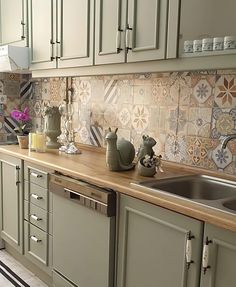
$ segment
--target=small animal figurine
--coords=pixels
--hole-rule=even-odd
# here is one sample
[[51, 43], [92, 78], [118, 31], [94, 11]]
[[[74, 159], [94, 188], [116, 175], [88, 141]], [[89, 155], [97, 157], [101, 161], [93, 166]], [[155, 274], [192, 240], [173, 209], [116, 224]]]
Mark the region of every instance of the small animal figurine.
[[137, 157], [138, 155], [138, 160], [139, 160], [147, 155], [148, 155], [152, 158], [154, 156], [154, 152], [152, 147], [155, 146], [156, 142], [154, 138], [148, 136], [143, 135], [142, 140], [143, 138], [143, 143], [141, 144], [139, 149], [138, 152]]
[[115, 131], [111, 131], [111, 128], [109, 128], [109, 131], [106, 135], [107, 146], [106, 153], [106, 162], [108, 166], [111, 171], [122, 171], [129, 170], [133, 168], [134, 168], [135, 164], [132, 163], [134, 159], [135, 155], [135, 150], [133, 145], [130, 141], [123, 139], [125, 138], [119, 139], [117, 139], [117, 133], [118, 129], [115, 129]]

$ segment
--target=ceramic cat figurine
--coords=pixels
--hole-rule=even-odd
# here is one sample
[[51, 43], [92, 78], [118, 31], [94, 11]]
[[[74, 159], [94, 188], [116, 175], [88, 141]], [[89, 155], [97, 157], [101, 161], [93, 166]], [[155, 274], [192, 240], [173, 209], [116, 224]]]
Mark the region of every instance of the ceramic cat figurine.
[[135, 150], [133, 145], [130, 141], [123, 139], [125, 138], [119, 139], [117, 139], [117, 129], [113, 132], [109, 127], [109, 131], [106, 136], [107, 145], [106, 154], [106, 162], [108, 166], [111, 171], [123, 171], [132, 169], [134, 166], [133, 162], [135, 155]]
[[152, 158], [154, 154], [153, 148], [152, 148], [156, 143], [155, 139], [151, 137], [143, 135], [142, 140], [143, 138], [143, 142], [140, 146], [137, 156], [138, 156], [138, 160], [139, 160], [147, 155], [148, 155]]

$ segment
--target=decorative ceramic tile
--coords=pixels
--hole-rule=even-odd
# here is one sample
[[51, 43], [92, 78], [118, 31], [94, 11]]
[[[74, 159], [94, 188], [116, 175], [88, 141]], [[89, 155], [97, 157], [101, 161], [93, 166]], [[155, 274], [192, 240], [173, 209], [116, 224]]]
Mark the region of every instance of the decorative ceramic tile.
[[187, 107], [183, 106], [181, 106], [180, 108], [179, 106], [178, 114], [177, 123], [178, 121], [177, 132], [179, 134], [183, 134], [183, 135], [185, 134], [186, 136], [187, 132], [188, 122], [189, 113], [189, 109]]
[[224, 169], [231, 163], [233, 158], [232, 155], [232, 154], [228, 147], [227, 147], [224, 149], [223, 150], [220, 143], [213, 151], [212, 154], [212, 158], [217, 167], [217, 168]]
[[104, 84], [103, 80], [96, 79], [92, 79], [94, 80], [91, 80], [91, 101], [100, 103], [104, 101]]
[[33, 108], [35, 113], [36, 118], [37, 117], [40, 117], [41, 115], [41, 103], [37, 101], [36, 101]]
[[96, 146], [101, 147], [103, 143], [103, 128], [101, 126], [91, 125], [90, 128], [90, 141], [92, 145]]
[[176, 162], [180, 162], [178, 163], [184, 162], [184, 161], [186, 157], [186, 140], [184, 136], [177, 136], [173, 134], [168, 134], [166, 138], [165, 147], [165, 153], [164, 158], [171, 161]]
[[104, 85], [104, 101], [105, 103], [109, 103], [116, 104], [117, 102], [117, 95], [118, 97], [117, 88], [117, 84], [118, 80], [116, 79], [113, 79], [109, 80], [105, 80]]
[[21, 74], [13, 73], [4, 73], [4, 80], [10, 81], [13, 82], [13, 81], [20, 82], [21, 76]]
[[41, 84], [41, 94], [42, 100], [49, 100], [51, 99], [50, 88], [50, 83], [48, 79], [43, 79], [42, 83]]
[[49, 81], [50, 101], [55, 102], [60, 102], [61, 99], [60, 94], [60, 79], [58, 78], [51, 78]]
[[109, 104], [104, 106], [104, 123], [106, 126], [109, 125], [113, 126], [117, 126], [118, 118], [118, 114], [117, 105], [113, 104]]
[[179, 105], [182, 106], [189, 106], [190, 101], [190, 97], [192, 93], [191, 81], [191, 77], [187, 76], [184, 76], [179, 78]]
[[3, 93], [7, 95], [8, 97], [15, 98], [19, 98], [20, 87], [20, 83], [17, 81], [9, 81], [5, 80], [4, 82], [4, 86]]
[[79, 89], [78, 93], [79, 95], [79, 99], [82, 104], [86, 104], [90, 101], [91, 95], [91, 82], [86, 80], [80, 80], [79, 83]]
[[7, 102], [7, 96], [5, 95], [0, 95], [0, 104], [6, 104]]
[[135, 85], [133, 88], [133, 92], [134, 94], [133, 99], [133, 103], [136, 105], [141, 105], [146, 104], [144, 105], [149, 105], [153, 104], [152, 88], [151, 85]]
[[195, 135], [205, 137], [210, 137], [211, 120], [212, 110], [211, 108], [198, 108], [191, 107], [189, 110], [189, 118], [187, 130], [187, 135]]
[[86, 125], [86, 124], [85, 120], [82, 124], [82, 125], [78, 132], [79, 137], [79, 141], [85, 144], [90, 144], [90, 136], [89, 131]]
[[159, 130], [160, 113], [160, 107], [159, 107], [155, 105], [156, 106], [151, 106], [149, 109], [150, 113], [149, 120], [149, 128], [148, 126], [149, 131], [155, 131], [155, 132]]
[[4, 85], [2, 80], [0, 80], [0, 95], [4, 94], [3, 93]]
[[147, 107], [143, 105], [135, 105], [132, 112], [132, 122], [133, 128], [137, 131], [141, 133], [142, 132], [148, 127], [149, 121], [149, 111]]
[[215, 102], [218, 107], [223, 108], [228, 108], [235, 107], [236, 105], [236, 77], [234, 76], [220, 76], [216, 83], [215, 96]]
[[118, 96], [117, 103], [120, 104], [133, 104], [134, 92], [133, 82], [134, 81], [126, 79], [128, 80], [119, 80], [117, 84], [117, 90]]
[[121, 126], [122, 127], [127, 127], [125, 128], [129, 127], [129, 128], [131, 127], [130, 122], [131, 124], [131, 116], [132, 108], [130, 104], [130, 106], [128, 105], [122, 105], [118, 114], [118, 119]]
[[211, 140], [205, 138], [197, 137], [187, 137], [187, 155], [186, 163], [195, 166], [203, 167], [209, 169], [214, 169], [214, 165], [210, 158], [209, 157], [209, 152], [212, 147], [212, 143]]
[[224, 135], [232, 134], [236, 132], [236, 108], [230, 109], [225, 109], [215, 108], [213, 109], [212, 126], [212, 137], [214, 138], [218, 138]]
[[25, 103], [23, 102], [30, 100], [32, 97], [32, 83], [29, 81], [25, 81], [20, 83], [20, 95], [21, 103]]
[[206, 106], [211, 107], [213, 104], [213, 93], [214, 79], [216, 79], [212, 76], [209, 76], [204, 78], [200, 77], [193, 77], [192, 79], [193, 95], [191, 98], [191, 105], [200, 105], [204, 104], [204, 106]]
[[[97, 104], [92, 103], [91, 108], [90, 116], [91, 120], [91, 124], [100, 125], [98, 126], [103, 126], [104, 124], [104, 108], [103, 104]], [[85, 108], [85, 105], [84, 106]]]
[[41, 100], [42, 98], [42, 82], [40, 81], [33, 81], [32, 84], [32, 99], [37, 100]]

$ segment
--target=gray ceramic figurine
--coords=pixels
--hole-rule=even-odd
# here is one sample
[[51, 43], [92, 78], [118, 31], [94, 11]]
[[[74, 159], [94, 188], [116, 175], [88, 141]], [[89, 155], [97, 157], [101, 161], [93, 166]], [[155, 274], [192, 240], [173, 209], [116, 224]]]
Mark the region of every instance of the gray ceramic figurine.
[[142, 140], [143, 138], [143, 141], [139, 148], [137, 156], [138, 156], [138, 160], [139, 160], [147, 155], [148, 155], [152, 158], [154, 154], [153, 148], [151, 147], [155, 146], [156, 142], [154, 138], [148, 136], [143, 135]]
[[135, 150], [133, 145], [130, 141], [123, 139], [125, 138], [119, 139], [117, 139], [117, 129], [113, 132], [109, 127], [109, 131], [106, 136], [107, 145], [106, 154], [106, 162], [108, 166], [111, 171], [123, 171], [132, 169], [134, 166], [133, 162], [135, 155]]
[[44, 131], [47, 136], [47, 142], [46, 144], [47, 148], [51, 148], [53, 149], [61, 147], [57, 140], [57, 138], [60, 134], [61, 132], [60, 128], [61, 118], [58, 107], [52, 106], [54, 107], [49, 107], [49, 106], [45, 108], [44, 113]]

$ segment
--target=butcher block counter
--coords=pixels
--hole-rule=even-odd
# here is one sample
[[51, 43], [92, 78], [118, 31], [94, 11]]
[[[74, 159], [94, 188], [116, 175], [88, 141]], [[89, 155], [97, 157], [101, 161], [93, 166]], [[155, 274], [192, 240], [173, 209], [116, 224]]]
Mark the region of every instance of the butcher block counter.
[[[139, 176], [136, 169], [130, 171], [116, 172], [109, 171], [105, 161], [105, 151], [95, 148], [82, 147], [82, 154], [72, 155], [62, 153], [57, 150], [49, 150], [45, 153], [41, 153], [31, 152], [27, 149], [20, 149], [17, 145], [0, 146], [0, 152], [4, 154], [16, 157], [31, 163], [34, 163], [46, 168], [77, 178], [102, 187], [110, 188], [119, 193], [122, 193], [133, 197], [168, 209], [215, 225], [229, 230], [236, 231], [236, 212], [235, 214], [211, 208], [207, 206], [200, 205], [192, 201], [173, 196], [167, 193], [160, 193], [153, 191], [132, 187], [131, 182], [137, 182], [150, 179], [150, 178]], [[163, 161], [163, 173], [159, 172], [155, 175], [154, 179], [160, 179], [193, 174], [203, 174], [235, 181], [236, 177], [233, 175], [227, 175], [223, 173], [214, 172]]]

